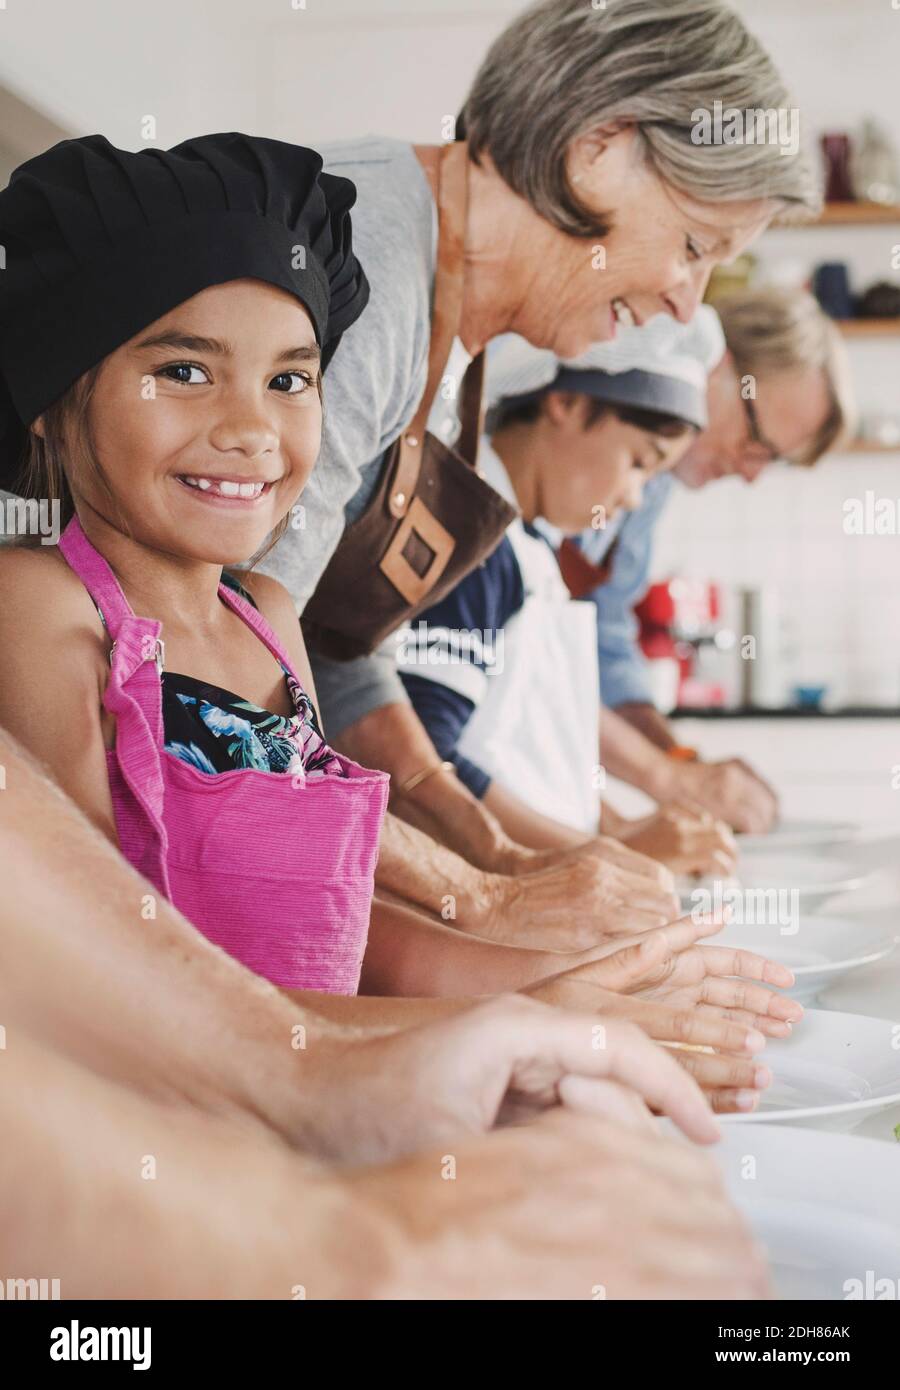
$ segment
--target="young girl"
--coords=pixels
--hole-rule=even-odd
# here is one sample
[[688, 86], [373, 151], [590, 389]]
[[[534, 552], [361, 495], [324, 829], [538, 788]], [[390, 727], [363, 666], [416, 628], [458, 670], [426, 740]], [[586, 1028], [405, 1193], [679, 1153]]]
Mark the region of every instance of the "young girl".
[[[0, 551], [0, 723], [48, 765], [59, 783], [143, 875], [203, 933], [258, 973], [291, 992], [355, 993], [366, 940], [387, 778], [333, 753], [321, 736], [295, 607], [279, 584], [249, 572], [228, 580], [222, 567], [247, 562], [286, 525], [303, 523], [294, 505], [317, 457], [321, 425], [320, 374], [344, 331], [364, 308], [367, 286], [350, 245], [351, 184], [322, 174], [318, 155], [286, 145], [231, 134], [192, 140], [174, 150], [125, 154], [98, 137], [66, 142], [21, 168], [0, 197], [0, 242], [8, 248], [7, 270], [0, 278], [0, 484], [60, 503], [64, 530], [58, 548], [19, 546]], [[391, 1000], [390, 1029], [464, 1007], [461, 1000]], [[743, 1024], [701, 1019], [702, 1041], [735, 1052], [755, 1050]], [[646, 1027], [673, 1037], [682, 1027], [648, 1001], [622, 1002]], [[138, 929], [154, 931], [155, 899], [136, 877], [130, 910]], [[317, 1012], [358, 1020], [373, 1001], [342, 999]], [[462, 945], [467, 963], [473, 945], [517, 959], [529, 954], [468, 939]], [[550, 1002], [559, 1002], [556, 963], [548, 982]], [[598, 1005], [613, 996], [591, 980]], [[756, 1074], [748, 1056], [739, 1079]], [[681, 924], [691, 941], [703, 929]]]
[[[300, 628], [289, 595], [276, 581], [247, 572], [238, 583], [222, 566], [245, 563], [289, 524], [303, 524], [295, 503], [317, 458], [322, 420], [321, 373], [342, 335], [365, 307], [369, 288], [351, 247], [352, 183], [322, 174], [320, 156], [304, 148], [232, 134], [190, 140], [170, 151], [122, 152], [98, 136], [64, 142], [21, 167], [0, 197], [0, 240], [9, 250], [2, 286], [3, 485], [33, 498], [58, 500], [64, 529], [58, 548], [7, 546], [0, 557], [1, 722], [48, 764], [61, 785], [146, 877], [212, 940], [282, 987], [348, 993], [356, 991], [367, 933], [379, 831], [387, 795], [387, 775], [362, 768], [330, 750], [320, 730]], [[135, 884], [135, 917], [153, 917], [155, 908]]]

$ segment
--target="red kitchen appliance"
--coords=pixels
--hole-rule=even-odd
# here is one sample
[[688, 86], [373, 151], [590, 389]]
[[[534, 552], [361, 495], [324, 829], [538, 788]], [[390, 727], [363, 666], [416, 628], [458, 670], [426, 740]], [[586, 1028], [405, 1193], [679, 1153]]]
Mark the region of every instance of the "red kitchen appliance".
[[723, 627], [721, 593], [718, 584], [699, 579], [678, 577], [651, 586], [635, 611], [640, 627], [640, 645], [649, 663], [666, 662], [666, 675], [660, 670], [660, 688], [671, 692], [660, 704], [687, 708], [721, 707], [726, 703], [727, 693], [725, 678], [721, 668], [722, 654], [734, 647], [735, 635]]

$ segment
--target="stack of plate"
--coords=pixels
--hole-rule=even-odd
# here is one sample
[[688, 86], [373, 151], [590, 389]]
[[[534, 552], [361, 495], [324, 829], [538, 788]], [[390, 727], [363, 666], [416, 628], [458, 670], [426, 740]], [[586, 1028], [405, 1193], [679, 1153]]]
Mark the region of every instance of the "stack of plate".
[[[745, 947], [790, 966], [797, 980], [790, 992], [808, 1007], [789, 1040], [769, 1040], [761, 1060], [772, 1069], [773, 1081], [755, 1114], [722, 1116], [724, 1138], [717, 1151], [730, 1191], [769, 1252], [777, 1293], [786, 1299], [900, 1299], [900, 1022], [900, 912], [893, 906], [854, 912], [862, 892], [897, 861], [896, 843], [865, 844], [852, 824], [795, 821], [764, 837], [741, 836], [737, 883], [683, 883], [682, 896], [688, 909], [716, 899], [733, 904], [733, 919], [715, 942]], [[846, 893], [855, 895], [830, 916], [823, 909]]]

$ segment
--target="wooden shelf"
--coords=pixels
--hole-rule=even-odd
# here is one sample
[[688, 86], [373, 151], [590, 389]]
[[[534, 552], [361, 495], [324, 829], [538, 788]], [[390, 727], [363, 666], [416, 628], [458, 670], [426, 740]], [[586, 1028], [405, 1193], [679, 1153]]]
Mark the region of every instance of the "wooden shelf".
[[836, 452], [840, 455], [875, 454], [896, 455], [900, 454], [900, 444], [893, 445], [857, 439], [844, 446]]
[[871, 225], [900, 224], [900, 205], [888, 205], [865, 202], [827, 203], [818, 222], [804, 225], [820, 226], [839, 225]]
[[900, 335], [900, 318], [861, 319], [835, 320], [842, 333], [845, 337], [853, 339], [866, 338], [876, 338]]

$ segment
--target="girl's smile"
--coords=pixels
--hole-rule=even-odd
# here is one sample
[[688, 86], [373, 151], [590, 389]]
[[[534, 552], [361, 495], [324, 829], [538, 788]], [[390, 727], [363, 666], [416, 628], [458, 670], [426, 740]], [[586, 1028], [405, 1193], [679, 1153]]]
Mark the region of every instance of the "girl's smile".
[[244, 507], [252, 505], [268, 494], [280, 480], [256, 480], [245, 477], [181, 474], [175, 478], [197, 501], [218, 506], [233, 507]]

